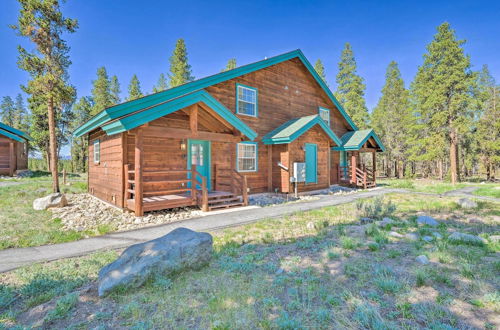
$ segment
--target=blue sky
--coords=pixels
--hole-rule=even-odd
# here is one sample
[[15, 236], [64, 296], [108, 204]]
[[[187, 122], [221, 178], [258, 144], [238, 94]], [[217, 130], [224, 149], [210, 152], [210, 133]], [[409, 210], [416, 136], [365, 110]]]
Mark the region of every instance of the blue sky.
[[[466, 39], [466, 53], [470, 55], [475, 70], [487, 63], [496, 80], [500, 81], [500, 1], [271, 1], [148, 1], [126, 0], [70, 0], [62, 7], [65, 15], [79, 20], [80, 27], [76, 33], [66, 37], [71, 48], [70, 82], [77, 87], [79, 96], [89, 95], [97, 67], [105, 65], [109, 74], [117, 74], [122, 88], [122, 97], [126, 94], [127, 86], [134, 72], [138, 75], [143, 91], [150, 92], [160, 73], [168, 71], [168, 60], [176, 40], [182, 36], [186, 41], [194, 76], [198, 78], [219, 72], [230, 57], [236, 57], [239, 66], [295, 49], [300, 48], [313, 64], [320, 57], [325, 65], [328, 83], [335, 90], [335, 77], [341, 50], [346, 41], [352, 44], [358, 64], [358, 73], [365, 79], [367, 104], [370, 110], [376, 105], [383, 84], [386, 67], [392, 59], [399, 63], [405, 83], [408, 87], [422, 59], [426, 46], [431, 40], [438, 25], [444, 21], [449, 21], [460, 39]], [[7, 26], [17, 22], [18, 4], [13, 0], [1, 0], [0, 23], [0, 96], [16, 95], [29, 77], [16, 66], [17, 44], [23, 41]]]

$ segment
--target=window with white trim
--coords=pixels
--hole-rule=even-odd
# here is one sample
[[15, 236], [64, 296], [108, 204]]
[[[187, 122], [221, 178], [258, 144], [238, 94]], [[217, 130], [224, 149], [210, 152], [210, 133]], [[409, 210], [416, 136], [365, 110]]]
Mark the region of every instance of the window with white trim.
[[236, 106], [237, 110], [237, 114], [241, 114], [250, 116], [257, 117], [257, 89], [250, 87], [237, 84], [237, 104]]
[[330, 125], [330, 110], [325, 108], [321, 108], [320, 106], [319, 110], [319, 114], [321, 118], [321, 120], [322, 118], [329, 127]]
[[240, 172], [250, 172], [257, 171], [257, 143], [237, 143], [237, 170]]
[[100, 140], [98, 139], [94, 141], [93, 145], [94, 163], [96, 164], [100, 163]]

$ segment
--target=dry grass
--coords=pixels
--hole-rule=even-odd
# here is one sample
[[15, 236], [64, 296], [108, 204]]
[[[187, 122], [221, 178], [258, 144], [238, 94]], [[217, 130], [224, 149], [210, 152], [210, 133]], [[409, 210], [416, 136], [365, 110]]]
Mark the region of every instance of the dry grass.
[[[148, 282], [143, 288], [114, 294], [101, 300], [96, 295], [95, 280], [98, 269], [117, 256], [115, 252], [98, 253], [91, 256], [32, 266], [0, 275], [0, 314], [5, 326], [30, 325], [59, 328], [91, 328], [102, 325], [111, 328], [214, 328], [219, 329], [242, 328], [288, 329], [297, 328], [365, 328], [374, 329], [397, 328], [405, 329], [422, 328], [440, 329], [457, 328], [498, 328], [500, 307], [499, 246], [490, 240], [485, 246], [455, 245], [447, 243], [446, 236], [453, 230], [478, 234], [486, 238], [499, 232], [499, 224], [494, 222], [495, 216], [500, 216], [500, 204], [481, 202], [476, 210], [462, 210], [453, 198], [440, 198], [418, 195], [392, 195], [388, 197], [398, 208], [392, 216], [397, 222], [390, 228], [358, 224], [356, 206], [352, 204], [330, 207], [214, 233], [216, 254], [208, 267], [198, 271], [190, 271], [171, 278], [159, 275]], [[400, 233], [415, 232], [424, 235], [437, 230], [445, 239], [429, 243], [392, 238], [388, 234], [391, 229]], [[413, 219], [421, 212], [432, 215], [443, 223], [436, 229], [418, 227]], [[426, 254], [432, 263], [424, 266], [415, 262], [415, 256]]]

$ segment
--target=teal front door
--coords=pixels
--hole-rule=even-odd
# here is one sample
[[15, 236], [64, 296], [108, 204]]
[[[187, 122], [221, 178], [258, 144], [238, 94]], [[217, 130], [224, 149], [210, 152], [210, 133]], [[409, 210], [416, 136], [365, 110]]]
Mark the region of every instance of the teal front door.
[[306, 143], [305, 146], [305, 152], [306, 174], [306, 183], [317, 183], [317, 146], [316, 144]]
[[[188, 145], [187, 168], [191, 170], [192, 165], [196, 165], [196, 170], [203, 176], [207, 179], [207, 189], [211, 191], [210, 168], [210, 141], [200, 140], [188, 140]], [[201, 179], [197, 178], [198, 184], [197, 185], [197, 189], [201, 189]], [[189, 181], [188, 185], [189, 189], [191, 187], [191, 183]], [[191, 173], [188, 173], [188, 178], [191, 178]]]

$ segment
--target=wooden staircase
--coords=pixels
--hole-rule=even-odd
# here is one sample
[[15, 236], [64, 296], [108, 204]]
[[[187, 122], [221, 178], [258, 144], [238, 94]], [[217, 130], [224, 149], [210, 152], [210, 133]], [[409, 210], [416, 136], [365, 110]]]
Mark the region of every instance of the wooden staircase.
[[208, 197], [208, 210], [211, 211], [220, 209], [224, 209], [244, 206], [245, 204], [242, 197], [230, 192], [216, 191], [212, 191], [214, 192], [209, 192]]
[[372, 168], [363, 165], [362, 167], [355, 167], [354, 169], [350, 166], [339, 166], [338, 170], [340, 181], [341, 182], [365, 189], [376, 187], [376, 181], [375, 177], [376, 175]]

